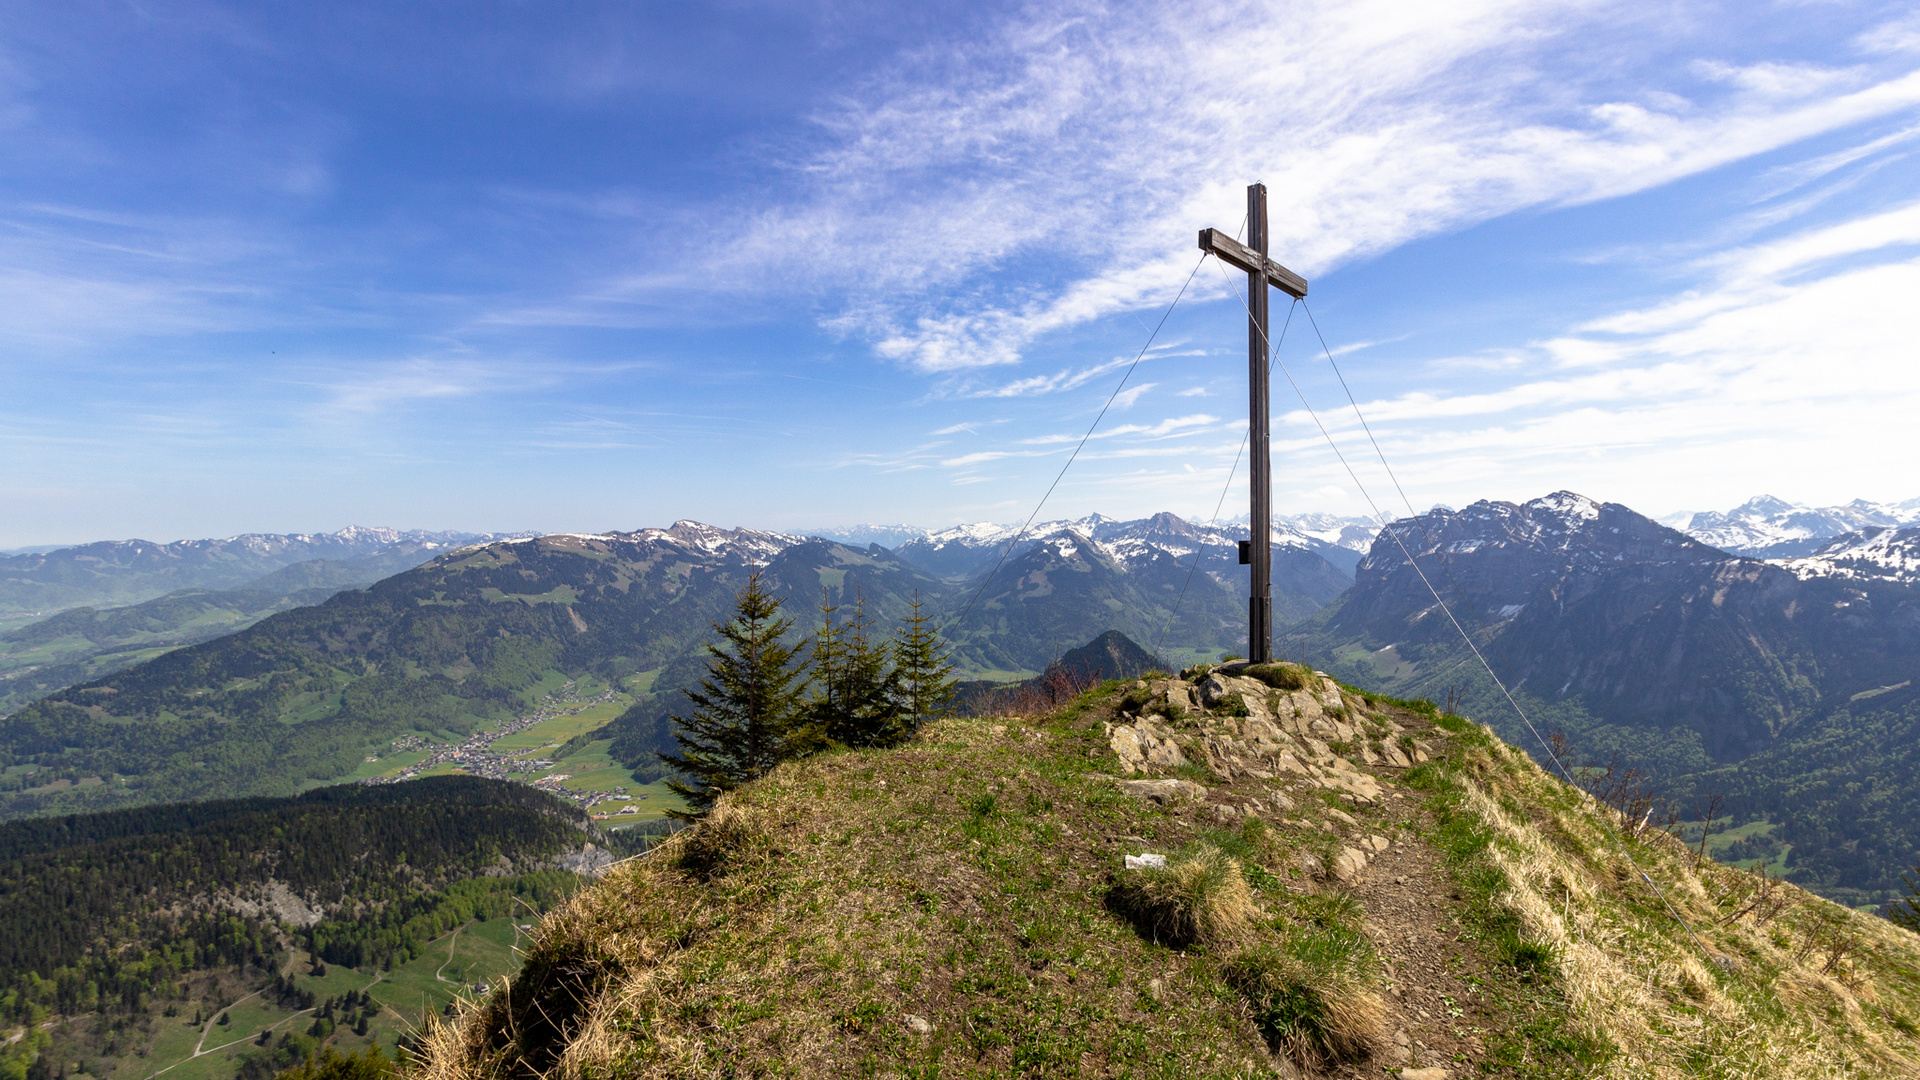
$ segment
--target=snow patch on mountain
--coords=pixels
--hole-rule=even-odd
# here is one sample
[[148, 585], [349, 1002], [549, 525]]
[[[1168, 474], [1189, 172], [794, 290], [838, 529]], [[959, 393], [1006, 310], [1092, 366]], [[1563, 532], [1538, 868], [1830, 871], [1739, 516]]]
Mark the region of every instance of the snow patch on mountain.
[[1920, 527], [1904, 528], [1870, 528], [1847, 534], [1829, 541], [1809, 556], [1771, 561], [1805, 580], [1816, 578], [1920, 584]]

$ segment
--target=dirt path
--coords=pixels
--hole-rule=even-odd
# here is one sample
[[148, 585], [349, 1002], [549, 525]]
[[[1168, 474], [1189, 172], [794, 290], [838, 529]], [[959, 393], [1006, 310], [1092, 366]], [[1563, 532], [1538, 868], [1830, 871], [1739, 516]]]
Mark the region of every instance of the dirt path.
[[448, 965], [452, 963], [455, 957], [455, 949], [459, 933], [472, 924], [471, 920], [450, 933], [448, 939], [448, 958], [435, 972], [436, 981], [453, 985], [463, 985], [454, 980], [450, 980], [443, 977], [442, 973]]
[[[1459, 1067], [1459, 1060], [1475, 1061], [1485, 1055], [1484, 1032], [1500, 1023], [1478, 988], [1486, 983], [1484, 950], [1466, 935], [1440, 854], [1419, 837], [1397, 832], [1392, 847], [1378, 855], [1349, 885], [1366, 911], [1366, 928], [1375, 941], [1391, 983], [1386, 997], [1389, 1041], [1382, 1054], [1381, 1065]], [[1356, 808], [1353, 815], [1365, 825], [1386, 826], [1391, 819], [1413, 819], [1417, 828], [1431, 827], [1425, 811], [1396, 785], [1379, 808]]]

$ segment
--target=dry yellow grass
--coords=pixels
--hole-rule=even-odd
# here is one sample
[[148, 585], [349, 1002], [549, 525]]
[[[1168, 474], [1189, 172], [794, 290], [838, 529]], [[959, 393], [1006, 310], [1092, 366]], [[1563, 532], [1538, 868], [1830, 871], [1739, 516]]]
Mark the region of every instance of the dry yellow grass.
[[1180, 947], [1198, 941], [1216, 949], [1242, 942], [1252, 935], [1256, 918], [1261, 914], [1238, 861], [1212, 844], [1200, 843], [1173, 859], [1165, 868], [1139, 871], [1131, 875], [1114, 891], [1114, 906], [1125, 910], [1153, 940]]
[[[1899, 1027], [1920, 1007], [1920, 939], [1880, 918], [1846, 909], [1781, 881], [1769, 883], [1736, 869], [1696, 861], [1676, 839], [1658, 831], [1624, 842], [1622, 820], [1588, 796], [1547, 776], [1530, 759], [1481, 728], [1454, 763], [1459, 807], [1498, 839], [1486, 851], [1506, 884], [1495, 900], [1516, 915], [1526, 938], [1551, 948], [1578, 1023], [1619, 1052], [1602, 1075], [1613, 1077], [1807, 1078], [1920, 1075], [1920, 1045]], [[1746, 903], [1762, 890], [1776, 895], [1772, 911]], [[1553, 830], [1541, 829], [1535, 815], [1551, 818]]]

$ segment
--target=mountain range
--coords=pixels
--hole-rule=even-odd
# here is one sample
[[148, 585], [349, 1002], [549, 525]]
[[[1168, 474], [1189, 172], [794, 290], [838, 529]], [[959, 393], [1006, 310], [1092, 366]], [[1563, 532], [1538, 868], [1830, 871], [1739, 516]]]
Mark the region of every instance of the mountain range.
[[1759, 495], [1728, 511], [1669, 515], [1663, 522], [1683, 529], [1688, 535], [1701, 542], [1733, 554], [1770, 559], [1798, 557], [1811, 554], [1828, 540], [1861, 530], [1920, 524], [1920, 497], [1897, 503], [1878, 503], [1858, 499], [1843, 505], [1812, 508], [1767, 495]]
[[[364, 756], [410, 731], [452, 737], [518, 714], [541, 679], [573, 671], [648, 686], [628, 713], [600, 732], [616, 760], [645, 768], [665, 741], [674, 691], [698, 676], [697, 649], [749, 573], [761, 572], [805, 633], [825, 602], [860, 606], [881, 627], [899, 622], [916, 596], [953, 644], [963, 675], [998, 680], [1026, 678], [1102, 631], [1114, 631], [1179, 665], [1244, 647], [1245, 572], [1236, 559], [1243, 525], [1201, 525], [1163, 514], [1127, 522], [1096, 515], [1019, 530], [980, 524], [913, 536], [893, 548], [681, 521], [666, 529], [499, 540], [442, 552], [415, 568], [295, 608], [316, 593], [181, 596], [122, 609], [73, 612], [13, 631], [0, 645], [16, 663], [31, 642], [125, 641], [119, 657], [170, 647], [143, 620], [168, 610], [201, 611], [203, 627], [266, 615], [250, 628], [172, 651], [116, 674], [69, 665], [76, 682], [0, 720], [0, 813], [8, 816], [222, 794], [283, 794], [348, 774]], [[1563, 492], [1522, 504], [1483, 502], [1396, 521], [1346, 573], [1320, 551], [1351, 542], [1351, 521], [1295, 522], [1274, 547], [1280, 653], [1310, 660], [1355, 685], [1461, 703], [1514, 739], [1529, 738], [1428, 591], [1430, 583], [1541, 723], [1564, 732], [1582, 760], [1628, 759], [1675, 793], [1714, 789], [1777, 838], [1809, 885], [1883, 895], [1899, 867], [1920, 854], [1920, 838], [1900, 823], [1920, 718], [1913, 711], [1912, 676], [1920, 658], [1920, 528], [1866, 525], [1790, 557], [1743, 557], [1616, 505]], [[0, 673], [21, 688], [63, 681], [52, 664]], [[278, 570], [286, 586], [314, 579], [324, 566], [309, 559]], [[1793, 800], [1816, 808], [1788, 819]], [[1744, 510], [1775, 513], [1759, 498]]]
[[223, 539], [185, 540], [167, 543], [138, 540], [108, 541], [0, 556], [0, 620], [16, 620], [87, 605], [97, 606], [134, 604], [181, 588], [274, 590], [283, 586], [267, 576], [300, 563], [314, 564], [306, 575], [362, 582], [372, 581], [418, 564], [435, 555], [473, 543], [496, 540], [512, 534], [411, 531], [354, 526], [330, 534], [246, 534]]
[[[1138, 524], [1095, 514], [1080, 519], [1062, 519], [1025, 526], [984, 522], [963, 524], [941, 529], [925, 529], [904, 525], [859, 525], [817, 531], [816, 535], [846, 543], [862, 545], [876, 542], [893, 549], [926, 568], [948, 576], [962, 577], [981, 570], [1019, 537], [1018, 549], [1053, 534], [1069, 530], [1102, 542], [1127, 538]], [[1371, 519], [1318, 513], [1274, 517], [1273, 541], [1276, 546], [1313, 551], [1349, 575], [1366, 550], [1379, 525]], [[1205, 524], [1187, 523], [1194, 531], [1232, 543], [1250, 536], [1244, 519]]]
[[[52, 693], [0, 721], [0, 814], [7, 816], [228, 794], [278, 795], [353, 772], [363, 759], [409, 731], [457, 736], [527, 710], [532, 688], [551, 673], [590, 671], [612, 683], [652, 672], [669, 689], [686, 683], [683, 671], [750, 573], [760, 572], [806, 632], [824, 598], [844, 606], [857, 602], [882, 626], [900, 621], [917, 595], [945, 630], [963, 667], [975, 674], [1029, 675], [1106, 628], [1189, 657], [1241, 645], [1245, 602], [1232, 537], [1160, 515], [1132, 523], [1104, 522], [1100, 541], [1069, 528], [1042, 537], [994, 570], [951, 581], [875, 544], [861, 550], [826, 540], [681, 522], [669, 528], [596, 535], [563, 534], [460, 548], [363, 589], [338, 592], [320, 604], [278, 612], [239, 632], [167, 653], [137, 666]], [[1276, 548], [1276, 609], [1291, 619], [1310, 614], [1345, 589], [1347, 576], [1308, 549]], [[650, 737], [629, 748], [630, 760], [645, 760], [656, 747]]]
[[1358, 685], [1458, 702], [1517, 742], [1545, 749], [1493, 686], [1462, 639], [1462, 629], [1533, 716], [1535, 729], [1560, 729], [1582, 764], [1624, 757], [1672, 792], [1727, 795], [1741, 814], [1776, 826], [1810, 885], [1885, 894], [1920, 855], [1920, 834], [1902, 810], [1920, 802], [1920, 714], [1910, 684], [1920, 664], [1920, 580], [1910, 572], [1911, 530], [1883, 530], [1864, 540], [1833, 541], [1818, 554], [1780, 563], [1727, 554], [1621, 506], [1562, 492], [1522, 504], [1485, 502], [1396, 522], [1358, 566], [1353, 589], [1284, 636], [1282, 648]]

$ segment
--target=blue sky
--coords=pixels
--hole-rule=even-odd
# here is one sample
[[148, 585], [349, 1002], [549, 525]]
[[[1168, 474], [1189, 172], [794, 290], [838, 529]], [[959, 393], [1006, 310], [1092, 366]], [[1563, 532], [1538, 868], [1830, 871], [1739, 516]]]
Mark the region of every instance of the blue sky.
[[[0, 15], [0, 547], [132, 536], [159, 539], [377, 524], [429, 528], [595, 530], [697, 520], [780, 528], [1024, 518], [1190, 274], [1193, 282], [1045, 513], [1212, 515], [1245, 428], [1243, 282], [1196, 260], [1199, 227], [1238, 228], [1249, 180], [1271, 189], [1275, 257], [1312, 278], [1311, 308], [1414, 505], [1530, 497], [1563, 487], [1657, 513], [1730, 506], [1760, 491], [1813, 503], [1919, 496], [1920, 20], [1903, 4], [1815, 3], [871, 4], [125, 4], [21, 0]], [[1275, 386], [1275, 491], [1281, 512], [1367, 510], [1284, 380]], [[1389, 494], [1310, 330], [1297, 316], [1281, 357], [1377, 498]]]

